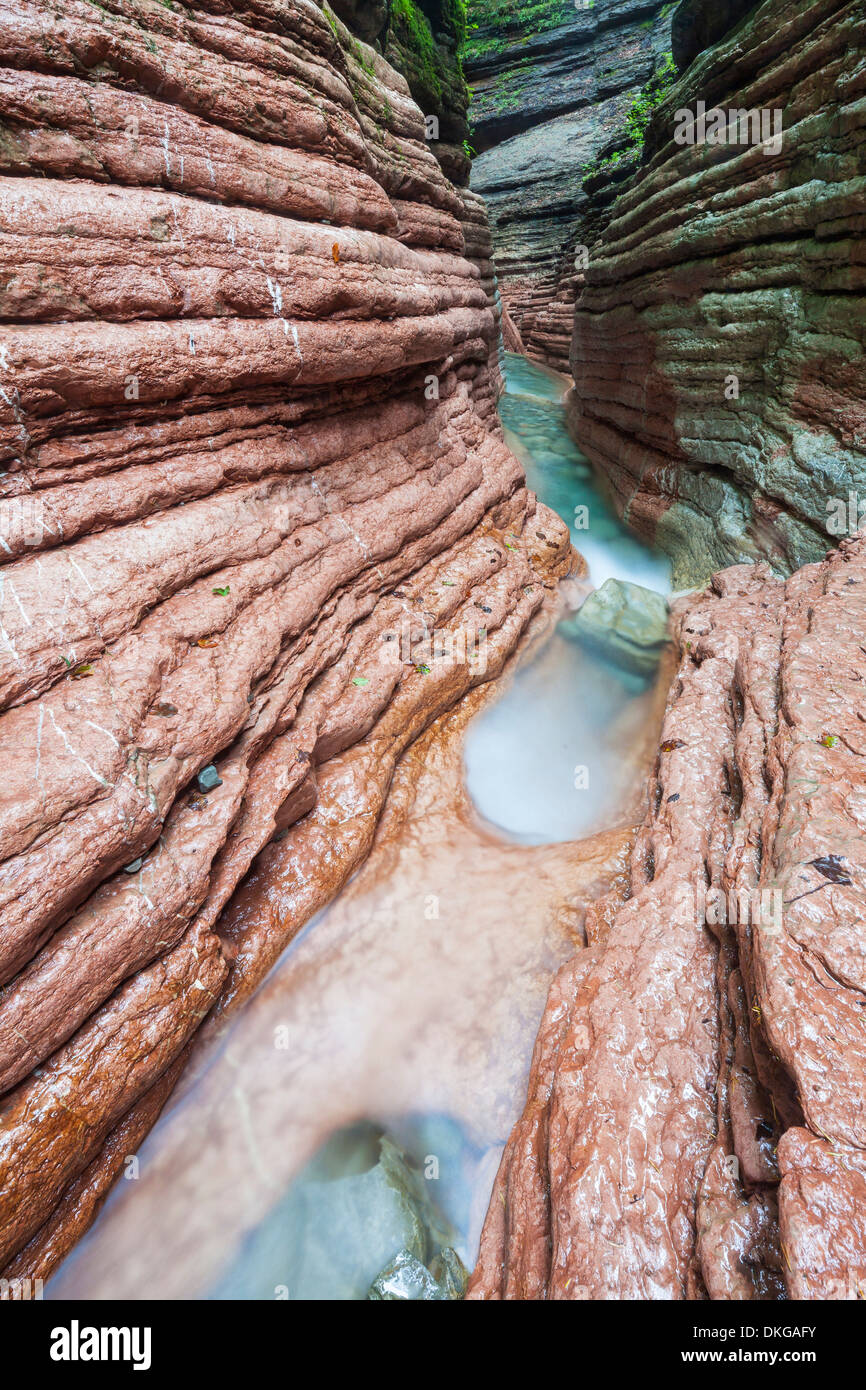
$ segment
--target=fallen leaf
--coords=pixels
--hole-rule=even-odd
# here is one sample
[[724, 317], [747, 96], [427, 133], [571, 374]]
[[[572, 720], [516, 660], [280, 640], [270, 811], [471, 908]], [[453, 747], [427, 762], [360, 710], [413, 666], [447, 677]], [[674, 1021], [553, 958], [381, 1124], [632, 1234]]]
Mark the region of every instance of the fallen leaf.
[[678, 739], [664, 741], [660, 746], [662, 752], [671, 752], [686, 747], [685, 741]]
[[333, 259], [335, 264], [339, 264], [340, 260], [340, 249], [338, 243], [334, 243], [332, 249], [332, 253]]
[[807, 862], [813, 867], [824, 877], [833, 883], [851, 886], [853, 881], [843, 866], [842, 856], [832, 854], [827, 856], [823, 856]]
[[360, 687], [364, 687], [369, 685], [369, 679], [364, 677], [355, 677], [352, 682], [354, 686]]
[[223, 587], [217, 587], [212, 590], [213, 595], [224, 597], [229, 595], [230, 591], [230, 586], [227, 585]]
[[78, 664], [71, 672], [69, 678], [76, 680], [88, 677], [94, 673], [92, 663], [87, 662]]
[[196, 645], [200, 648], [211, 648], [219, 645], [219, 639], [214, 636], [210, 637], [205, 637], [197, 640]]

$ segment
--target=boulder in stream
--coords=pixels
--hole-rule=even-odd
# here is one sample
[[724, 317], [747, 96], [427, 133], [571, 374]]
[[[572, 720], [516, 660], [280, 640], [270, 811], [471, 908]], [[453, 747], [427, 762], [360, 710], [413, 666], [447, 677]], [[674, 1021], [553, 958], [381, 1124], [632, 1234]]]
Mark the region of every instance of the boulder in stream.
[[643, 675], [651, 675], [657, 667], [668, 639], [668, 603], [661, 594], [632, 583], [612, 578], [591, 593], [575, 616], [559, 626], [565, 634], [601, 652], [610, 660], [632, 672]]

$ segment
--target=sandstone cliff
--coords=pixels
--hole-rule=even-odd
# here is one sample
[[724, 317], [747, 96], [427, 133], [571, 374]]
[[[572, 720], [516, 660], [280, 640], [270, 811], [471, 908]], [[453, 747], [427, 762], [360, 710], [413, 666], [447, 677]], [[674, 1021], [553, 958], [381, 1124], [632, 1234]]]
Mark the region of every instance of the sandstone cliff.
[[[632, 526], [672, 554], [677, 586], [703, 583], [716, 566], [765, 558], [782, 574], [810, 561], [866, 520], [866, 439], [864, 341], [866, 318], [866, 72], [863, 65], [866, 19], [857, 0], [767, 0], [755, 6], [687, 0], [674, 15], [672, 49], [685, 72], [658, 105], [649, 124], [641, 167], [602, 218], [577, 306], [571, 364], [575, 387], [570, 408], [575, 437], [611, 486], [617, 505]], [[677, 110], [697, 111], [700, 100], [710, 109], [761, 113], [782, 139], [758, 144], [748, 121], [749, 139], [719, 142], [677, 144]]]
[[671, 690], [647, 818], [632, 855], [630, 885], [589, 912], [586, 945], [555, 977], [536, 1046], [527, 1105], [501, 1161], [470, 1298], [858, 1299], [866, 1292], [866, 1122], [862, 908], [865, 880], [863, 652], [866, 648], [866, 537], [862, 534], [782, 584], [765, 565], [735, 567], [717, 574], [710, 591], [680, 608], [676, 625], [682, 660]]
[[465, 146], [468, 132], [467, 115], [469, 96], [459, 56], [466, 36], [466, 0], [335, 0], [333, 9], [359, 37], [374, 45], [407, 78], [412, 96], [426, 117], [435, 117], [438, 124], [431, 146], [449, 178], [461, 185], [468, 183], [470, 162]]
[[[0, 6], [0, 202], [3, 206], [0, 357], [2, 564], [0, 571], [0, 743], [4, 772], [0, 804], [0, 1269], [46, 1276], [93, 1217], [110, 1182], [160, 1111], [194, 1035], [215, 1003], [244, 999], [313, 908], [333, 894], [366, 852], [396, 759], [415, 735], [474, 683], [494, 677], [545, 598], [544, 576], [569, 565], [566, 529], [548, 516], [544, 544], [534, 538], [534, 501], [495, 421], [497, 327], [484, 207], [445, 179], [405, 80], [319, 1], [205, 0], [194, 8], [150, 0], [5, 0]], [[263, 846], [285, 829], [316, 841], [295, 911], [245, 930], [242, 904], [223, 923], [222, 911]], [[483, 638], [488, 662], [436, 659], [434, 630], [472, 653]], [[354, 747], [359, 783], [328, 777], [329, 759]], [[313, 828], [290, 829], [317, 801], [325, 807]]]
[[618, 141], [630, 107], [671, 46], [671, 4], [656, 0], [616, 0], [580, 7], [567, 0], [546, 0], [523, 11], [504, 0], [470, 0], [466, 71], [473, 90], [470, 139], [480, 154], [473, 164], [472, 187], [485, 197], [490, 211], [502, 297], [531, 357], [568, 371], [575, 296], [581, 280], [575, 267], [575, 246], [587, 242], [586, 218], [594, 211], [582, 181], [583, 172], [610, 143]]

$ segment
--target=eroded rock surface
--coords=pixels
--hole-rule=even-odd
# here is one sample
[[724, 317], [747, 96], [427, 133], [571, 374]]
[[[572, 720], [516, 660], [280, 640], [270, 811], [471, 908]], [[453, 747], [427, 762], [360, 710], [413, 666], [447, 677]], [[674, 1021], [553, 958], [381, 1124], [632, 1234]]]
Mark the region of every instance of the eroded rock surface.
[[[484, 207], [444, 178], [405, 80], [321, 3], [207, 0], [193, 9], [146, 0], [8, 0], [0, 6], [0, 202], [3, 208], [0, 355], [2, 566], [0, 570], [0, 921], [0, 1269], [46, 1276], [89, 1222], [127, 1154], [158, 1115], [190, 1041], [211, 1009], [247, 998], [287, 939], [364, 856], [399, 752], [465, 690], [496, 675], [569, 557], [568, 534], [550, 517], [553, 552], [535, 540], [535, 505], [495, 420], [497, 327]], [[221, 913], [262, 848], [311, 810], [331, 759], [352, 748], [371, 776], [364, 816], [347, 829], [338, 814], [314, 829], [315, 867], [290, 920], [245, 933], [242, 906], [227, 920]]]
[[575, 258], [575, 246], [587, 241], [586, 219], [594, 210], [582, 182], [583, 171], [621, 130], [631, 104], [670, 47], [670, 14], [674, 5], [658, 0], [610, 0], [583, 8], [567, 0], [545, 0], [524, 10], [503, 0], [469, 0], [470, 29], [465, 64], [473, 91], [470, 140], [480, 153], [472, 167], [472, 187], [485, 197], [490, 209], [502, 298], [531, 358], [567, 372], [576, 296], [583, 277]]
[[[672, 553], [676, 587], [705, 583], [715, 567], [764, 558], [781, 574], [818, 559], [830, 542], [855, 532], [866, 516], [866, 378], [864, 374], [866, 170], [866, 18], [857, 0], [768, 0], [755, 6], [691, 2], [677, 11], [677, 53], [691, 64], [659, 106], [650, 123], [642, 166], [607, 214], [608, 225], [593, 245], [576, 313], [572, 360], [575, 389], [570, 408], [575, 438], [609, 481], [619, 510], [636, 529]], [[722, 142], [676, 143], [677, 111], [697, 112], [699, 102], [729, 114]], [[766, 121], [759, 137], [750, 111]]]
[[527, 1105], [502, 1159], [469, 1296], [473, 1298], [711, 1298], [715, 1299], [860, 1298], [866, 1289], [864, 1039], [865, 979], [861, 908], [866, 880], [863, 655], [866, 644], [866, 537], [862, 533], [783, 583], [765, 565], [734, 567], [715, 575], [710, 591], [680, 606], [675, 621], [682, 659], [670, 694], [648, 813], [631, 858], [630, 884], [587, 915], [587, 945], [556, 975], [536, 1045]]

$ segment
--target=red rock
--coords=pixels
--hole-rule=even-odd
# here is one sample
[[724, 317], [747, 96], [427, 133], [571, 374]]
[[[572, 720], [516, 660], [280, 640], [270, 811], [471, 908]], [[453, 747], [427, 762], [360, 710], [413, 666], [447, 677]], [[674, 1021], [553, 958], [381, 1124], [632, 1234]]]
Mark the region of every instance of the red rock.
[[716, 575], [710, 592], [679, 605], [676, 622], [682, 660], [669, 699], [656, 776], [649, 789], [649, 811], [632, 856], [630, 895], [597, 910], [589, 941], [554, 981], [537, 1043], [526, 1110], [506, 1147], [469, 1296], [473, 1298], [856, 1298], [864, 1279], [863, 980], [856, 940], [866, 854], [860, 791], [862, 650], [866, 647], [866, 535], [862, 534], [782, 585], [762, 566], [740, 566]]
[[[4, 523], [0, 593], [0, 1034], [0, 1266], [45, 1278], [93, 1218], [127, 1151], [153, 1124], [207, 1013], [247, 997], [282, 946], [364, 856], [399, 752], [473, 684], [496, 675], [542, 600], [543, 584], [570, 564], [565, 529], [548, 519], [558, 545], [542, 564], [533, 535], [534, 502], [498, 428], [497, 302], [484, 204], [447, 182], [403, 77], [312, 2], [210, 0], [190, 11], [154, 3], [10, 0], [0, 6], [0, 101], [8, 133], [0, 156], [2, 361], [0, 365], [0, 499]], [[336, 867], [325, 852], [291, 919], [239, 934], [243, 897], [223, 916], [238, 885], [276, 834], [298, 836], [337, 755], [352, 750], [373, 791]], [[474, 638], [483, 594], [491, 651], [489, 668], [457, 663], [417, 675], [430, 624]], [[406, 627], [414, 662], [384, 640]], [[444, 570], [453, 577], [436, 602], [427, 590]], [[204, 794], [195, 779], [213, 765], [219, 782]]]

